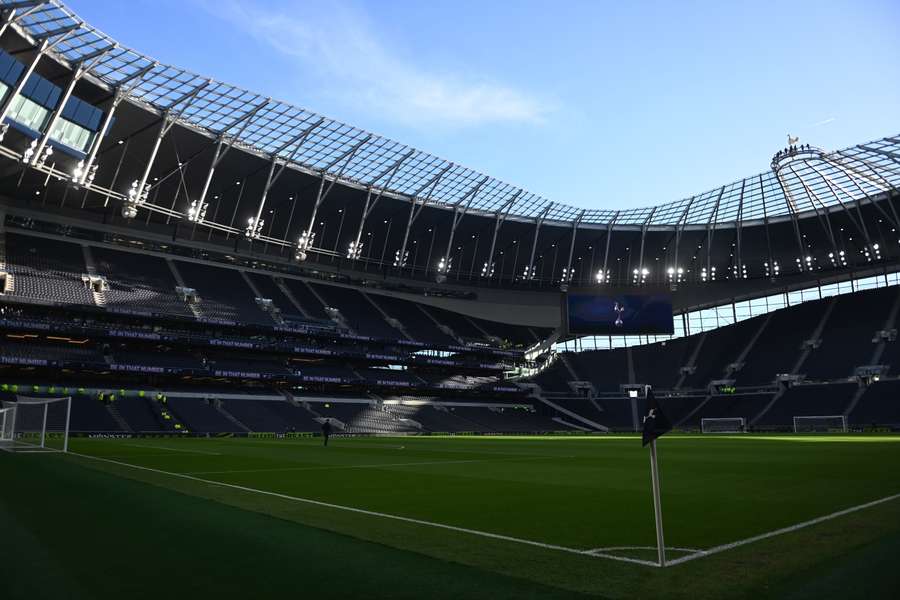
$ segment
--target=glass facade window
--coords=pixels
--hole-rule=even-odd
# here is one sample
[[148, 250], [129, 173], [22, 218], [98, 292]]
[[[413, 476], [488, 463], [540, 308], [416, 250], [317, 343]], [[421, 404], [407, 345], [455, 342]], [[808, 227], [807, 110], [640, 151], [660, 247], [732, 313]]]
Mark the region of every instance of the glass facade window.
[[65, 145], [82, 152], [86, 152], [90, 143], [93, 133], [89, 130], [77, 124], [62, 118], [59, 118], [50, 134], [50, 138]]
[[8, 114], [9, 118], [37, 132], [41, 132], [47, 120], [50, 111], [46, 108], [35, 102], [21, 95], [13, 99]]

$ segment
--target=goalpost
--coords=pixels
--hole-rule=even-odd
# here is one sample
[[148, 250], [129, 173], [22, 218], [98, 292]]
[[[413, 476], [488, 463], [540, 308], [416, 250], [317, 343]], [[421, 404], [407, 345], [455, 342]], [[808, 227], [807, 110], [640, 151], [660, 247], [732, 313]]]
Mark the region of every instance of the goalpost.
[[794, 433], [809, 432], [847, 432], [847, 420], [845, 415], [825, 415], [823, 416], [794, 416], [793, 421]]
[[18, 396], [15, 402], [3, 401], [0, 410], [0, 450], [15, 452], [67, 452], [71, 411], [71, 397], [53, 398], [37, 398]]
[[744, 433], [746, 429], [745, 419], [741, 417], [733, 417], [729, 418], [701, 418], [701, 429], [702, 433]]

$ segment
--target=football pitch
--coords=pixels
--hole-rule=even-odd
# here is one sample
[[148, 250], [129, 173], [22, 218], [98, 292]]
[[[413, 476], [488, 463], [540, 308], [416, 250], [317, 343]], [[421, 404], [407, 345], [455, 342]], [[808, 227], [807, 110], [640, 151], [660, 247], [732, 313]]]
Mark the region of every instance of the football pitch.
[[193, 438], [71, 439], [70, 454], [0, 454], [0, 578], [17, 598], [65, 597], [263, 597], [303, 591], [323, 597], [431, 598], [490, 597], [541, 598], [590, 596], [610, 598], [783, 597], [890, 597], [900, 589], [900, 577], [891, 562], [900, 549], [900, 436], [708, 436], [668, 435], [658, 441], [668, 568], [657, 568], [648, 454], [636, 436], [570, 437], [455, 437], [335, 438], [326, 449], [319, 438], [281, 439]]

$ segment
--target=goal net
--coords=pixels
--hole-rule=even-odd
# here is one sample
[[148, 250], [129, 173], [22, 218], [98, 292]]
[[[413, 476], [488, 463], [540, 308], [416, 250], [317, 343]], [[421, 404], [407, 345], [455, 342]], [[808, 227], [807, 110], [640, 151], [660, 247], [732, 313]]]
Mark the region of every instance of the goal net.
[[701, 429], [703, 433], [741, 433], [745, 432], [745, 419], [740, 417], [732, 418], [705, 418], [701, 419]]
[[32, 398], [18, 395], [16, 401], [4, 401], [0, 407], [0, 450], [19, 452], [28, 451], [34, 452], [53, 451], [68, 452], [69, 422], [71, 411], [71, 398]]
[[847, 432], [847, 421], [845, 415], [826, 415], [824, 416], [797, 416], [793, 417], [794, 433], [807, 432]]

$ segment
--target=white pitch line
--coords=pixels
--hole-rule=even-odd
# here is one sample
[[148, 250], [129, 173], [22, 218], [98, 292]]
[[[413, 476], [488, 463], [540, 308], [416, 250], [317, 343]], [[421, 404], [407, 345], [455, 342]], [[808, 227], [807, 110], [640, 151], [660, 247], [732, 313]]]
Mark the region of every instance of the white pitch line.
[[240, 474], [245, 473], [277, 472], [288, 471], [307, 471], [326, 470], [404, 467], [434, 465], [462, 464], [492, 462], [536, 460], [562, 458], [560, 457], [522, 457], [506, 459], [473, 459], [438, 461], [424, 461], [401, 463], [379, 463], [355, 465], [324, 465], [308, 467], [287, 467], [256, 469], [208, 471], [198, 471], [186, 472], [190, 475]]
[[[592, 549], [588, 551], [592, 553], [603, 552], [637, 550], [651, 550], [655, 552], [657, 550], [656, 546], [617, 546], [613, 547], [605, 547]], [[701, 553], [705, 551], [699, 549], [682, 547], [666, 546], [666, 550], [672, 550], [684, 552]]]
[[[478, 536], [585, 556], [589, 556], [659, 568], [659, 563], [597, 552], [595, 550], [583, 550], [509, 536], [418, 519], [330, 503], [312, 499], [292, 496], [248, 487], [195, 477], [187, 474], [170, 472], [119, 461], [83, 454], [69, 452], [70, 455], [189, 480], [216, 486], [269, 496], [291, 501], [415, 524]], [[804, 522], [734, 542], [699, 551], [694, 554], [667, 561], [667, 566], [673, 566], [765, 539], [791, 532], [891, 501], [900, 499], [900, 493], [852, 507]]]
[[174, 452], [220, 456], [223, 454], [221, 453], [198, 450], [190, 450], [167, 447], [163, 447], [154, 445], [134, 444], [124, 444], [122, 445], [138, 448], [146, 448], [166, 450]]
[[[296, 497], [275, 492], [195, 477], [186, 474], [170, 472], [119, 461], [83, 454], [69, 452], [70, 455], [160, 474], [189, 480], [214, 486], [222, 487], [269, 496], [291, 501], [339, 510], [410, 523], [430, 527], [465, 533], [472, 535], [565, 552], [585, 556], [594, 556], [587, 551], [499, 534], [455, 526], [407, 517], [325, 502], [308, 498]], [[610, 559], [641, 564], [648, 562], [624, 557], [607, 556]]]
[[725, 544], [701, 551], [699, 553], [682, 557], [669, 561], [667, 565], [672, 566], [702, 557], [708, 556], [748, 544], [795, 531], [859, 511], [892, 501], [900, 499], [900, 493], [855, 506], [793, 525], [761, 534], [748, 538]]

